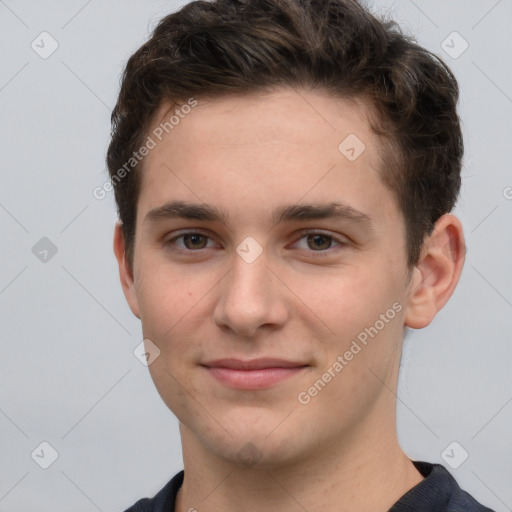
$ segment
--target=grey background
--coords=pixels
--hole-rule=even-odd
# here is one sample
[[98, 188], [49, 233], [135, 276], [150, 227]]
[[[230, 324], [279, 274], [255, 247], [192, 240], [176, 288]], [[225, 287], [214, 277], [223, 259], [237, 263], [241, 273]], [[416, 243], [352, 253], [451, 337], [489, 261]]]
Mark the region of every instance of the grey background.
[[[121, 292], [112, 246], [113, 227], [116, 216], [112, 192], [103, 200], [94, 199], [92, 190], [107, 180], [104, 158], [109, 140], [110, 112], [116, 100], [120, 73], [128, 56], [140, 46], [157, 20], [178, 6], [177, 2], [158, 0], [23, 1], [0, 0], [0, 141], [2, 256], [0, 271], [0, 298], [2, 343], [0, 401], [0, 512], [120, 511], [141, 497], [155, 494], [182, 466], [177, 421], [159, 398], [146, 369], [132, 353], [142, 339], [139, 321], [132, 315]], [[465, 228], [468, 248], [466, 265], [457, 291], [432, 325], [407, 337], [398, 396], [398, 422], [401, 444], [411, 458], [447, 464], [440, 454], [455, 440], [470, 456], [458, 469], [450, 469], [463, 488], [497, 511], [512, 510], [512, 422], [512, 321], [512, 188], [509, 154], [512, 116], [511, 0], [373, 1], [374, 11], [390, 14], [421, 43], [442, 56], [453, 69], [462, 87], [461, 108], [466, 146], [462, 196], [456, 210]], [[458, 59], [447, 55], [440, 44], [455, 30], [470, 44]], [[30, 46], [46, 30], [60, 45], [48, 59], [41, 58]], [[43, 263], [36, 255], [45, 236], [58, 248]], [[59, 455], [47, 470], [39, 466], [52, 455], [42, 442], [47, 441]], [[460, 50], [461, 40], [447, 39], [454, 51]], [[461, 448], [455, 447], [454, 458], [461, 457]]]

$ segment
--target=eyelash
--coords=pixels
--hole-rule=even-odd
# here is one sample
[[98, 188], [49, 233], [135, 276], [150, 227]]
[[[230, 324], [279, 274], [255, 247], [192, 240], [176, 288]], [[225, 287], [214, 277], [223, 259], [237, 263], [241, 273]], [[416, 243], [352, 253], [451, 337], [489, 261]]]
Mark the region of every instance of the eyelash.
[[[344, 247], [349, 245], [348, 242], [342, 239], [325, 232], [317, 230], [307, 230], [300, 232], [300, 237], [296, 239], [294, 243], [295, 244], [304, 238], [311, 235], [321, 235], [330, 239], [332, 243], [337, 244], [333, 247], [329, 247], [328, 249], [315, 251], [316, 250], [301, 249], [299, 250], [308, 252], [312, 257], [324, 257], [332, 254], [333, 251], [337, 251]], [[209, 241], [213, 239], [208, 235], [199, 231], [186, 231], [179, 234], [166, 241], [164, 245], [169, 246], [173, 245], [175, 246], [170, 250], [183, 254], [190, 255], [193, 253], [200, 253], [208, 247], [196, 250], [184, 249], [173, 244], [178, 240], [188, 235], [198, 235], [206, 237]]]

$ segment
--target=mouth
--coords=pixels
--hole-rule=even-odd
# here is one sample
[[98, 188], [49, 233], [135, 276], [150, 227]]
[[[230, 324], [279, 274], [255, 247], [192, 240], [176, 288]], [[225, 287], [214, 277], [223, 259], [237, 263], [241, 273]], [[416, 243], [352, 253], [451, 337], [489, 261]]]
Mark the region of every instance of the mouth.
[[236, 389], [245, 390], [253, 390], [264, 389], [272, 386], [304, 371], [310, 365], [303, 363], [280, 359], [263, 358], [245, 361], [238, 359], [229, 358], [231, 359], [223, 359], [202, 363], [202, 365], [212, 377], [225, 386]]

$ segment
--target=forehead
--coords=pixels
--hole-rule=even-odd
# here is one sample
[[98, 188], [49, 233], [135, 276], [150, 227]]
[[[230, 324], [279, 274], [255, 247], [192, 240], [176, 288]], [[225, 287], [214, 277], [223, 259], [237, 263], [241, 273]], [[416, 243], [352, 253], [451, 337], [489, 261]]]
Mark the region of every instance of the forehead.
[[297, 202], [303, 198], [311, 202], [328, 199], [344, 201], [363, 211], [374, 203], [384, 205], [383, 194], [390, 196], [381, 179], [380, 140], [371, 130], [368, 119], [368, 107], [362, 102], [334, 98], [321, 91], [279, 89], [271, 93], [230, 96], [209, 100], [197, 99], [197, 106], [184, 108], [186, 101], [173, 106], [163, 103], [154, 117], [149, 133], [156, 145], [143, 162], [140, 208], [146, 211], [174, 198], [210, 203], [221, 202], [238, 210], [267, 206], [270, 210], [284, 203]]
[[[288, 143], [302, 145], [306, 141], [310, 147], [323, 141], [326, 145], [330, 143], [337, 149], [337, 142], [340, 136], [358, 132], [359, 136], [373, 145], [377, 142], [375, 135], [371, 133], [367, 117], [370, 107], [363, 99], [347, 99], [335, 98], [320, 90], [309, 90], [285, 88], [278, 88], [271, 92], [256, 92], [248, 94], [227, 95], [219, 98], [194, 100], [197, 106], [188, 109], [189, 99], [173, 104], [163, 101], [153, 118], [152, 131], [163, 128], [163, 138], [173, 139], [177, 142], [193, 134], [198, 144], [209, 146], [271, 143], [285, 138]], [[163, 126], [172, 119], [173, 126]], [[219, 127], [225, 128], [219, 131]]]

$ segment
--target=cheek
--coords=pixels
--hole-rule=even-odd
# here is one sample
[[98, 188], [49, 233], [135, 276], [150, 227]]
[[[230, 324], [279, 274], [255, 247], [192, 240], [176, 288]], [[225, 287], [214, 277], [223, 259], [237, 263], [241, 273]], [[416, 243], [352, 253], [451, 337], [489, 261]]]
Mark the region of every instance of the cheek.
[[161, 395], [166, 394], [169, 398], [163, 399], [170, 407], [171, 396], [173, 404], [181, 402], [185, 403], [188, 395], [181, 396], [181, 389], [194, 390], [194, 383], [190, 381], [194, 366], [200, 358], [203, 348], [211, 339], [211, 314], [212, 308], [211, 297], [208, 293], [219, 279], [212, 273], [201, 275], [191, 274], [192, 270], [175, 271], [169, 264], [148, 266], [151, 271], [144, 274], [138, 295], [144, 339], [149, 339], [160, 349], [160, 355], [150, 367], [150, 373]]
[[[325, 352], [320, 371], [330, 371], [336, 374], [329, 391], [325, 394], [324, 399], [337, 404], [337, 397], [343, 397], [344, 406], [351, 404], [355, 406], [358, 399], [373, 399], [381, 385], [375, 375], [388, 375], [396, 364], [402, 336], [404, 308], [397, 291], [397, 285], [390, 273], [383, 273], [379, 270], [375, 273], [367, 271], [358, 275], [354, 272], [351, 276], [339, 283], [337, 289], [329, 289], [329, 300], [324, 300], [321, 306], [324, 313], [323, 320], [335, 333], [322, 340]], [[337, 357], [342, 356], [341, 364]]]
[[194, 280], [170, 271], [154, 266], [151, 272], [147, 272], [141, 280], [138, 293], [144, 339], [149, 339], [159, 348], [160, 354], [148, 367], [155, 386], [166, 405], [179, 417], [190, 400], [190, 393], [198, 394], [190, 380], [191, 368], [196, 342], [192, 337], [198, 338], [197, 316], [200, 311], [202, 293], [194, 289]]
[[204, 413], [199, 405], [201, 401], [200, 397], [205, 393], [196, 388], [194, 381], [190, 379], [190, 372], [186, 370], [178, 357], [163, 351], [160, 355], [148, 368], [154, 384], [161, 398], [168, 408], [172, 411], [179, 421], [187, 425], [197, 423], [203, 424], [203, 429], [208, 427], [208, 423], [207, 418], [204, 418]]
[[295, 282], [295, 291], [304, 303], [314, 311], [325, 326], [329, 328], [328, 332], [324, 329], [327, 338], [347, 341], [356, 336], [361, 330], [372, 325], [378, 320], [380, 315], [386, 312], [398, 298], [397, 286], [389, 272], [385, 272], [376, 266], [363, 265], [351, 267], [342, 273], [315, 280], [314, 287], [307, 283]]
[[141, 319], [143, 328], [148, 335], [152, 334], [159, 337], [171, 334], [174, 327], [179, 321], [186, 321], [188, 315], [198, 303], [202, 295], [199, 286], [199, 280], [188, 276], [182, 272], [178, 272], [169, 265], [147, 261], [143, 271], [139, 273], [136, 282], [136, 288], [138, 301], [141, 312]]

